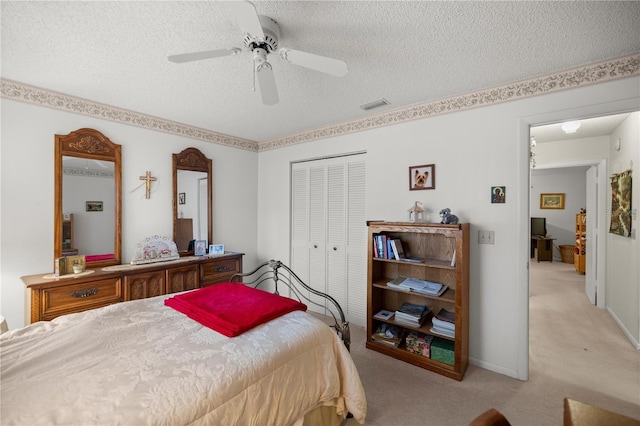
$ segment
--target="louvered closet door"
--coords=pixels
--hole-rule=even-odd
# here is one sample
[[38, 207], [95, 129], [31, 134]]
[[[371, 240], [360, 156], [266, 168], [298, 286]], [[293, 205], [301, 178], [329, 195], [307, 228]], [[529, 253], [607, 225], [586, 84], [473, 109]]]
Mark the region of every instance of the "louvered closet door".
[[298, 163], [292, 165], [291, 178], [291, 200], [292, 216], [291, 233], [291, 256], [290, 265], [292, 269], [305, 283], [309, 283], [309, 228], [308, 224], [309, 220], [309, 210], [308, 206], [309, 200], [309, 171], [307, 163]]
[[[367, 234], [365, 214], [365, 199], [366, 187], [364, 154], [292, 164], [292, 220], [291, 264], [294, 271], [313, 288], [329, 294], [340, 303], [349, 321], [363, 326], [366, 318], [366, 242]], [[324, 298], [313, 298], [320, 306], [309, 305], [309, 309], [324, 314]]]

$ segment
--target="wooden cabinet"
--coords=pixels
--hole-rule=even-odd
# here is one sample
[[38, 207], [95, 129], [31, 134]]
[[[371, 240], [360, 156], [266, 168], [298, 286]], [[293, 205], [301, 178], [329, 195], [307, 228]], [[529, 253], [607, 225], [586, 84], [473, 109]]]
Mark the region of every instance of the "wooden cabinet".
[[199, 282], [199, 265], [189, 265], [191, 266], [180, 267], [168, 269], [166, 272], [167, 276], [167, 293], [173, 293], [196, 289], [200, 287]]
[[[368, 222], [369, 236], [367, 315], [367, 348], [371, 349], [457, 380], [462, 380], [468, 364], [469, 280], [469, 224], [448, 225], [398, 222]], [[413, 332], [437, 339], [454, 351], [451, 363], [440, 362], [429, 357], [409, 352], [404, 338], [397, 347], [376, 341], [371, 337], [382, 323], [391, 324], [401, 328], [406, 335]], [[379, 320], [374, 318], [375, 314], [382, 310], [394, 312], [405, 302], [426, 306], [435, 315], [443, 308], [455, 315], [455, 337], [446, 337], [431, 331], [432, 321], [430, 316], [419, 328], [395, 322], [395, 317], [388, 320]], [[430, 296], [411, 291], [404, 291], [388, 287], [387, 283], [399, 277], [405, 277], [434, 282], [447, 285], [448, 289], [440, 296]], [[414, 261], [392, 260], [375, 256], [374, 238], [378, 235], [401, 240], [406, 256]]]
[[199, 267], [200, 274], [199, 276], [200, 286], [205, 287], [217, 283], [228, 281], [234, 274], [242, 272], [242, 255], [238, 256], [229, 256], [209, 258], [200, 263]]
[[127, 275], [124, 276], [124, 301], [127, 301], [141, 299], [163, 295], [167, 293], [166, 278], [166, 270], [160, 270], [158, 271], [151, 271]]
[[576, 214], [576, 229], [575, 236], [576, 240], [575, 244], [574, 265], [577, 272], [581, 274], [585, 274], [586, 256], [586, 216], [585, 212], [580, 214]]
[[30, 323], [54, 319], [58, 316], [106, 306], [110, 304], [190, 290], [230, 280], [235, 273], [242, 273], [242, 261], [243, 253], [228, 252], [223, 255], [214, 257], [193, 257], [186, 260], [173, 261], [142, 265], [121, 265], [86, 271], [81, 274], [69, 274], [57, 278], [52, 274], [41, 274], [21, 277], [27, 288], [27, 297], [30, 307]]

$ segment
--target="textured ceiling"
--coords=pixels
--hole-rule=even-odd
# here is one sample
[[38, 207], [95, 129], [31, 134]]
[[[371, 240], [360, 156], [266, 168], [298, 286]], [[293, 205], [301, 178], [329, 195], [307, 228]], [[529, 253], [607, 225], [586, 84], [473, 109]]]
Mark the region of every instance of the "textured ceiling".
[[[170, 63], [166, 55], [241, 46], [241, 33], [226, 2], [154, 2], [150, 1], [64, 2], [1, 1], [1, 74], [4, 78], [250, 140], [266, 141], [403, 107], [509, 83], [640, 52], [640, 2], [560, 2], [262, 1], [255, 2], [258, 12], [277, 20], [281, 29], [280, 46], [341, 59], [348, 63], [349, 73], [341, 79], [283, 62], [278, 56], [270, 55], [281, 101], [275, 106], [262, 105], [259, 93], [253, 91], [252, 59], [250, 53], [183, 64]], [[366, 112], [358, 106], [380, 98], [386, 98], [392, 105]]]

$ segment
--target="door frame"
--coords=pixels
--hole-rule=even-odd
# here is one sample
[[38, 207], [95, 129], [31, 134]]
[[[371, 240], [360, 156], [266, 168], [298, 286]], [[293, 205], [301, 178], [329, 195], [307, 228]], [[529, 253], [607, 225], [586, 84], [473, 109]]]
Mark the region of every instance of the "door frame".
[[518, 355], [517, 372], [519, 380], [528, 380], [529, 372], [529, 271], [530, 241], [529, 236], [530, 218], [530, 167], [529, 163], [530, 127], [548, 124], [573, 119], [591, 118], [602, 116], [638, 111], [638, 97], [624, 100], [591, 105], [567, 110], [553, 111], [541, 114], [521, 117], [518, 121], [518, 154], [519, 162], [517, 206], [518, 245], [518, 264], [517, 269], [518, 285], [517, 289], [518, 335]]

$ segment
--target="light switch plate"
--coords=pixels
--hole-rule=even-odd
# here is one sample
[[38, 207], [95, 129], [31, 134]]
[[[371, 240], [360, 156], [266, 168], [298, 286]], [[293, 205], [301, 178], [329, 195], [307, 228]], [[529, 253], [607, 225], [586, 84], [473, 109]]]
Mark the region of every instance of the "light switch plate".
[[478, 234], [478, 240], [479, 244], [494, 244], [495, 231], [484, 231], [480, 230]]

